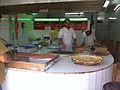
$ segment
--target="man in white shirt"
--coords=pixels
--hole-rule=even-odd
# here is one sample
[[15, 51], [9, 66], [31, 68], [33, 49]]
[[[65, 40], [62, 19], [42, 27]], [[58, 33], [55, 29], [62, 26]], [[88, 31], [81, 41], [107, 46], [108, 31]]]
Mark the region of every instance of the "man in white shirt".
[[[72, 27], [70, 27], [70, 20], [68, 19], [67, 18], [64, 22], [64, 26], [62, 29], [61, 28], [58, 36], [61, 47], [61, 50], [69, 52], [73, 52], [72, 45], [72, 41], [74, 44], [75, 46], [76, 44], [76, 35]], [[75, 42], [73, 42], [73, 41], [74, 41]]]
[[88, 31], [83, 32], [83, 34], [82, 34], [84, 39], [83, 44], [87, 46], [93, 46], [96, 39], [95, 37], [90, 30]]

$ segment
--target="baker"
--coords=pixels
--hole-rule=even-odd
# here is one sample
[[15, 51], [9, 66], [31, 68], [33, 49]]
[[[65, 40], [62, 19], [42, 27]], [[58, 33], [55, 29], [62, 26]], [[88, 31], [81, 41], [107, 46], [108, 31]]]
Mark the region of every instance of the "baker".
[[69, 19], [65, 19], [64, 23], [64, 27], [61, 29], [60, 29], [58, 37], [61, 47], [61, 50], [67, 52], [73, 52], [72, 43], [75, 45], [76, 45], [76, 36], [75, 32], [71, 26], [70, 24], [70, 20]]

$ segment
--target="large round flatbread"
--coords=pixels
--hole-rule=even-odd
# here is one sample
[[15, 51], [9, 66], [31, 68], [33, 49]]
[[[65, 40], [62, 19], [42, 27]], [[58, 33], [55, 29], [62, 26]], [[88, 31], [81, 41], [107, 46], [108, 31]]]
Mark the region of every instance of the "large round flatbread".
[[71, 56], [71, 58], [74, 62], [74, 63], [78, 64], [89, 65], [94, 65], [98, 64], [102, 62], [102, 58], [98, 56], [92, 55], [73, 55], [75, 56]]

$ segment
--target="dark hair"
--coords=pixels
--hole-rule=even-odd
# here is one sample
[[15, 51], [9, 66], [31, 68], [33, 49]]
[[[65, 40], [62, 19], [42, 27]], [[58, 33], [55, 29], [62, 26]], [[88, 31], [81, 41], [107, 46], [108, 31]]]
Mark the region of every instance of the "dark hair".
[[92, 34], [91, 30], [87, 31], [85, 31], [85, 32], [88, 37], [91, 33]]
[[65, 18], [64, 22], [68, 22], [66, 21], [70, 22], [69, 18]]

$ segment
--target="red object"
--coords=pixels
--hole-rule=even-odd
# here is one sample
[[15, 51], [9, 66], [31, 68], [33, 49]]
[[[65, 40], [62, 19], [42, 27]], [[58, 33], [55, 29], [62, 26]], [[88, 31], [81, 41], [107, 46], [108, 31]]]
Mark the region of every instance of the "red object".
[[34, 29], [37, 30], [44, 30], [45, 24], [42, 22], [34, 22]]
[[80, 22], [78, 23], [74, 23], [73, 26], [74, 30], [83, 30], [87, 29], [87, 27], [88, 23], [86, 22]]
[[[43, 21], [39, 22], [34, 21], [34, 29], [37, 30], [44, 30], [44, 28], [46, 25], [51, 26], [51, 30], [53, 30], [60, 29], [64, 27], [64, 23], [56, 22], [41, 22]], [[73, 22], [73, 26], [72, 24], [74, 30], [86, 30], [88, 26], [88, 22], [87, 21], [83, 21], [81, 22]]]
[[16, 14], [14, 22], [15, 28], [15, 36], [17, 40], [18, 38], [18, 23], [17, 16]]

